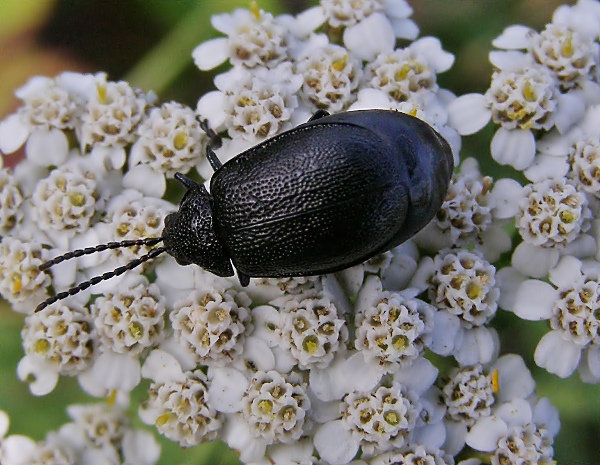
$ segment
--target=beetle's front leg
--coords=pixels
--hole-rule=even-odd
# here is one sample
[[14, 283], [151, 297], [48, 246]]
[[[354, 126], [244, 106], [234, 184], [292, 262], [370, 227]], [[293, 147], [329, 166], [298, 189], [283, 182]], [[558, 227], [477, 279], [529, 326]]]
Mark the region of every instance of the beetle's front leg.
[[214, 171], [216, 171], [220, 168], [221, 168], [222, 164], [215, 153], [208, 144], [207, 146], [206, 151], [206, 156], [210, 164]]
[[206, 152], [206, 156], [210, 164], [214, 171], [218, 170], [222, 165], [216, 154], [213, 149], [221, 147], [222, 143], [222, 138], [209, 126], [207, 118], [206, 119], [198, 120], [201, 128], [209, 137], [209, 141], [207, 145]]

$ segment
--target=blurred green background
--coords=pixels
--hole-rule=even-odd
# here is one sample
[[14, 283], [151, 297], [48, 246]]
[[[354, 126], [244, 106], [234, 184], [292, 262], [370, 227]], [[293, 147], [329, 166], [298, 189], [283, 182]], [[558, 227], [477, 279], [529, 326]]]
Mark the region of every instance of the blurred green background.
[[[202, 73], [193, 66], [190, 54], [195, 45], [217, 35], [210, 25], [210, 15], [247, 6], [247, 2], [234, 0], [146, 1], [0, 0], [0, 118], [12, 112], [19, 104], [12, 92], [33, 75], [55, 75], [64, 70], [95, 72], [106, 71], [111, 79], [127, 79], [135, 86], [155, 91], [163, 101], [176, 100], [194, 107], [199, 96], [212, 88], [212, 77], [226, 68], [222, 67], [210, 73]], [[421, 36], [431, 35], [440, 38], [445, 49], [455, 54], [456, 62], [450, 71], [439, 76], [440, 85], [458, 94], [486, 91], [492, 69], [487, 59], [492, 39], [510, 24], [524, 24], [539, 30], [549, 21], [555, 8], [564, 2], [547, 0], [409, 0], [415, 11], [413, 18], [421, 30]], [[523, 355], [537, 382], [537, 392], [540, 397], [549, 397], [560, 412], [562, 427], [555, 443], [555, 458], [560, 463], [591, 465], [600, 463], [600, 387], [581, 383], [577, 378], [562, 380], [536, 368], [532, 360], [533, 351], [540, 338], [547, 330], [546, 323], [525, 322], [500, 311], [494, 322], [501, 335], [503, 353], [515, 352]], [[65, 411], [65, 405], [91, 400], [83, 395], [74, 380], [62, 380], [51, 395], [41, 398], [30, 396], [27, 386], [16, 379], [16, 365], [21, 357], [20, 334], [23, 317], [10, 311], [5, 303], [0, 303], [0, 409], [7, 411], [12, 419], [10, 433], [20, 433], [39, 439], [68, 420]], [[235, 455], [219, 445], [207, 444], [186, 450], [161, 439], [163, 450], [160, 464], [218, 465], [236, 463]], [[515, 174], [489, 160], [489, 142], [494, 129], [489, 126], [479, 134], [464, 138], [462, 157], [475, 156], [480, 160], [482, 172], [496, 178]], [[274, 13], [300, 11], [317, 2], [296, 0], [292, 1], [259, 0], [259, 6]], [[18, 154], [5, 158], [5, 164], [13, 164], [19, 158]], [[146, 394], [137, 391], [132, 407]]]

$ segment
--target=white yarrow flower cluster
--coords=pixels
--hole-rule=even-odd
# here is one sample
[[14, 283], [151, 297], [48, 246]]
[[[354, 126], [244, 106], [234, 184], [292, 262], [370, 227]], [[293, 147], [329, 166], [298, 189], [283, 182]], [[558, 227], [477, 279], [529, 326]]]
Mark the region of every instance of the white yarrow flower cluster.
[[149, 432], [131, 427], [131, 419], [127, 413], [128, 400], [126, 396], [120, 396], [106, 403], [71, 405], [67, 408], [68, 415], [72, 421], [63, 425], [56, 431], [48, 433], [44, 441], [37, 442], [27, 436], [15, 435], [6, 436], [9, 425], [9, 417], [4, 411], [0, 411], [0, 459], [3, 465], [19, 465], [23, 464], [42, 465], [73, 465], [81, 463], [108, 464], [121, 463], [125, 464], [132, 463], [140, 465], [153, 465], [157, 463], [160, 455], [160, 446]]
[[503, 51], [490, 52], [490, 60], [496, 69], [492, 77], [491, 85], [485, 95], [471, 94], [460, 97], [451, 104], [451, 120], [461, 134], [470, 134], [479, 130], [491, 119], [499, 126], [491, 142], [491, 155], [498, 163], [511, 165], [518, 170], [525, 170], [533, 165], [545, 148], [544, 139], [555, 134], [565, 134], [580, 121], [586, 108], [598, 104], [600, 97], [597, 74], [600, 57], [599, 26], [588, 19], [599, 17], [596, 3], [583, 0], [572, 6], [564, 6], [557, 9], [550, 24], [540, 33], [521, 25], [509, 26], [492, 44]]
[[460, 171], [454, 174], [449, 186], [445, 201], [435, 217], [414, 239], [418, 245], [428, 251], [434, 252], [454, 245], [478, 249], [490, 262], [497, 261], [501, 254], [511, 249], [511, 240], [504, 228], [507, 222], [504, 207], [493, 192], [495, 185], [501, 186], [509, 180], [502, 179], [494, 183], [491, 177], [481, 175], [476, 159], [466, 158], [460, 165]]
[[544, 30], [540, 32], [518, 25], [508, 27], [492, 44], [503, 50], [490, 53], [490, 60], [497, 70], [485, 95], [465, 95], [451, 103], [451, 119], [462, 135], [479, 130], [491, 117], [499, 127], [491, 143], [492, 158], [522, 171], [529, 183], [523, 186], [514, 180], [506, 179], [497, 182], [490, 195], [495, 204], [492, 213], [506, 222], [513, 221], [520, 241], [513, 251], [510, 266], [498, 270], [497, 276], [500, 290], [499, 305], [526, 320], [549, 320], [551, 331], [543, 336], [535, 351], [535, 363], [562, 377], [571, 376], [577, 369], [581, 378], [588, 382], [598, 382], [597, 350], [587, 328], [595, 327], [593, 295], [600, 255], [598, 245], [597, 147], [600, 134], [597, 123], [600, 99], [598, 67], [600, 59], [600, 9], [596, 1], [579, 0], [575, 5], [559, 7]]
[[202, 364], [209, 365], [225, 365], [242, 352], [246, 334], [251, 330], [250, 311], [247, 307], [252, 302], [245, 293], [229, 290], [225, 292], [203, 292], [195, 291], [186, 299], [175, 302], [170, 317], [175, 339], [184, 347], [194, 353]]
[[[482, 452], [495, 463], [551, 462], [559, 421], [549, 401], [535, 397], [533, 380], [520, 356], [500, 355], [499, 338], [491, 324], [499, 306], [527, 319], [548, 320], [551, 330], [536, 349], [536, 363], [563, 377], [577, 370], [587, 382], [600, 382], [597, 293], [600, 183], [598, 56], [598, 29], [577, 27], [578, 18], [597, 10], [586, 0], [559, 10], [544, 32], [510, 28], [494, 44], [508, 51], [491, 54], [496, 70], [487, 95], [458, 97], [438, 85], [438, 76], [455, 62], [436, 37], [420, 37], [405, 0], [322, 0], [319, 5], [296, 15], [273, 16], [251, 1], [250, 8], [213, 16], [212, 26], [223, 35], [197, 46], [192, 57], [202, 71], [229, 62], [230, 69], [215, 77], [215, 90], [199, 97], [195, 110], [177, 102], [155, 103], [156, 97], [101, 75], [64, 73], [55, 78], [33, 78], [17, 92], [23, 107], [0, 123], [0, 150], [6, 155], [24, 147], [25, 159], [13, 170], [0, 170], [0, 292], [16, 311], [27, 315], [22, 333], [24, 352], [17, 373], [37, 396], [51, 392], [61, 376], [74, 376], [87, 394], [108, 399], [107, 404], [70, 407], [71, 422], [40, 443], [15, 451], [0, 413], [0, 463], [9, 465], [25, 463], [130, 463], [153, 465], [159, 457], [156, 443], [145, 433], [131, 428], [122, 399], [139, 386], [150, 386], [137, 414], [158, 433], [185, 448], [216, 439], [229, 445], [244, 463], [360, 465], [415, 464], [453, 465], [459, 453], [470, 464]], [[88, 254], [83, 251], [40, 272], [43, 261], [98, 244], [162, 237], [165, 217], [177, 208], [171, 195], [178, 171], [203, 184], [215, 171], [204, 155], [209, 144], [223, 163], [249, 147], [306, 121], [318, 110], [333, 112], [378, 108], [406, 112], [427, 122], [448, 140], [458, 166], [462, 134], [473, 133], [491, 119], [500, 126], [492, 143], [492, 157], [521, 169], [531, 184], [485, 176], [474, 159], [466, 159], [454, 176], [442, 209], [420, 235], [351, 268], [323, 276], [254, 279], [242, 290], [237, 278], [217, 277], [194, 265], [181, 267], [169, 254], [131, 269], [126, 265], [154, 251], [145, 243]], [[513, 252], [511, 266], [500, 269], [500, 257], [513, 246], [508, 231], [513, 226], [520, 244]], [[440, 373], [431, 355], [451, 358]], [[33, 311], [45, 298], [57, 299], [37, 313]], [[205, 122], [224, 142], [205, 133]]]

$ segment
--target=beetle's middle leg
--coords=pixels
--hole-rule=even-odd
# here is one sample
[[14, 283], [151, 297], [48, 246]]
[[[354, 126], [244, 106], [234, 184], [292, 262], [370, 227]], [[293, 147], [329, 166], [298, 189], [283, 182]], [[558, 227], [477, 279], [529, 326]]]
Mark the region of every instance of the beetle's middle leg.
[[210, 164], [214, 171], [218, 170], [222, 165], [215, 152], [214, 153], [214, 149], [221, 147], [222, 143], [222, 139], [209, 125], [207, 119], [198, 119], [199, 123], [202, 130], [208, 135], [209, 139], [206, 150], [206, 156]]

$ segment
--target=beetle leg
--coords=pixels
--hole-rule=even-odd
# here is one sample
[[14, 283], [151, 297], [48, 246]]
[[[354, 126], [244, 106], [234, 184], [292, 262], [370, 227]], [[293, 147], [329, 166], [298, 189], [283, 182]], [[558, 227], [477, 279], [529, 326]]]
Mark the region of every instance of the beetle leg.
[[238, 277], [239, 282], [242, 287], [247, 287], [249, 284], [250, 280], [250, 276], [244, 274], [238, 270], [236, 269]]
[[201, 119], [197, 118], [201, 129], [208, 135], [209, 139], [209, 146], [213, 149], [220, 148], [222, 144], [222, 140], [220, 136], [209, 126], [207, 119]]
[[206, 155], [209, 162], [214, 171], [218, 170], [222, 165], [222, 164], [215, 153], [213, 149], [219, 148], [222, 144], [222, 140], [220, 136], [209, 126], [207, 119], [198, 119], [201, 129], [208, 135], [209, 139], [206, 150]]
[[210, 164], [214, 171], [217, 171], [222, 165], [216, 154], [209, 145], [208, 147], [207, 145], [206, 152], [206, 156]]
[[309, 118], [308, 122], [310, 122], [321, 118], [330, 115], [330, 113], [324, 110], [318, 110]]
[[175, 173], [174, 178], [180, 183], [187, 189], [194, 189], [192, 188], [198, 187], [198, 183], [197, 183], [179, 172]]

